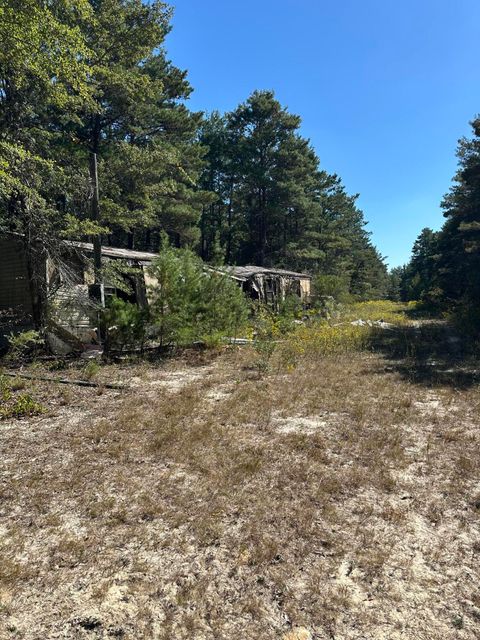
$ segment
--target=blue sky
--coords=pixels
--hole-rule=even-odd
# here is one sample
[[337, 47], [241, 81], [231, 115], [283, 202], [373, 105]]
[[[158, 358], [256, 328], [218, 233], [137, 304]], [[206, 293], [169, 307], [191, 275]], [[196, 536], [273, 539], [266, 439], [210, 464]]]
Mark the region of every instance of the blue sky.
[[195, 90], [189, 103], [192, 110], [232, 110], [255, 89], [273, 89], [281, 103], [302, 117], [302, 134], [311, 139], [325, 170], [341, 175], [349, 193], [360, 193], [359, 205], [363, 210], [374, 242], [392, 267], [407, 262], [414, 239], [425, 225], [437, 229], [444, 223], [439, 204], [456, 170], [455, 148], [459, 137], [470, 134], [469, 122], [480, 109], [480, 0], [201, 0], [172, 0], [175, 10], [172, 31], [167, 40], [168, 55], [176, 65], [189, 70], [189, 79]]

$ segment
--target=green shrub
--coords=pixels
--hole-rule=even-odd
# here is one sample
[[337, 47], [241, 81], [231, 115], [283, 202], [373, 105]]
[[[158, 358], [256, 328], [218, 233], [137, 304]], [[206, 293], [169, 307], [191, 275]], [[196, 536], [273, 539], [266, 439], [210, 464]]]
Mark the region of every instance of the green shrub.
[[280, 316], [272, 310], [269, 306], [257, 303], [255, 303], [253, 309], [252, 326], [253, 324], [253, 336], [256, 341], [261, 341], [281, 338], [282, 333], [279, 321]]
[[462, 338], [465, 348], [470, 351], [480, 352], [480, 304], [464, 300], [448, 313], [447, 317], [455, 327]]
[[12, 392], [10, 380], [4, 375], [0, 375], [0, 405], [2, 405], [10, 400], [12, 396]]
[[236, 336], [246, 323], [249, 311], [249, 306], [241, 289], [233, 279], [223, 273], [212, 271], [203, 272], [203, 276], [200, 282], [200, 301], [195, 320], [201, 328], [202, 333], [200, 337], [207, 340], [214, 336]]
[[89, 360], [83, 368], [82, 374], [84, 379], [88, 381], [93, 379], [98, 373], [100, 369], [99, 363], [95, 360]]
[[44, 407], [39, 403], [29, 394], [22, 394], [15, 398], [14, 402], [5, 406], [0, 407], [0, 418], [22, 417], [38, 415], [44, 412]]
[[278, 326], [281, 333], [285, 334], [294, 329], [296, 325], [296, 322], [302, 318], [304, 311], [302, 302], [299, 296], [295, 295], [288, 295], [282, 303], [280, 304], [278, 316]]
[[157, 284], [150, 287], [150, 307], [152, 323], [161, 345], [187, 344], [200, 340], [208, 344], [217, 343], [223, 336], [234, 335], [245, 325], [248, 314], [248, 306], [243, 293], [234, 280], [219, 271], [209, 268], [190, 250], [173, 248], [164, 241], [160, 254], [149, 269]]
[[26, 380], [19, 377], [15, 377], [15, 378], [10, 379], [9, 385], [11, 390], [13, 391], [17, 391], [22, 390], [25, 388], [26, 384]]
[[35, 354], [44, 343], [43, 339], [40, 335], [38, 331], [30, 330], [16, 334], [12, 333], [8, 336], [9, 350], [7, 355], [8, 359], [15, 360], [30, 357]]
[[352, 296], [349, 291], [350, 283], [350, 277], [345, 275], [317, 275], [313, 280], [312, 284], [313, 298], [314, 302], [322, 298], [323, 297], [330, 296], [334, 298], [336, 302], [346, 303], [352, 301]]
[[264, 373], [270, 369], [271, 363], [272, 358], [276, 350], [277, 345], [275, 341], [271, 339], [257, 339], [254, 343], [254, 348], [258, 355], [258, 359], [253, 363], [255, 368]]
[[103, 316], [103, 321], [105, 329], [105, 343], [104, 348], [107, 353], [113, 350], [121, 351], [128, 348], [132, 349], [137, 348], [143, 349], [145, 341], [147, 323], [149, 314], [147, 309], [140, 308], [136, 305], [116, 297], [109, 299], [108, 305], [104, 311]]
[[18, 384], [18, 379], [10, 380], [5, 376], [0, 375], [0, 419], [6, 419], [14, 417], [20, 417], [38, 415], [44, 411], [43, 406], [36, 401], [30, 394], [26, 393], [15, 396], [13, 392], [24, 387]]

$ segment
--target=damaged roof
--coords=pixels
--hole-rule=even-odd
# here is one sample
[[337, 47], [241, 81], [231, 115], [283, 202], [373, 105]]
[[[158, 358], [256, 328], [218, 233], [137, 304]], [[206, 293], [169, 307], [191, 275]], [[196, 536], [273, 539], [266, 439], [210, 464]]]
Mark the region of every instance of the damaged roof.
[[307, 274], [280, 269], [250, 265], [244, 266], [234, 266], [221, 268], [219, 269], [238, 279], [246, 280], [256, 275], [277, 276], [281, 276], [289, 278], [311, 279], [311, 276]]
[[[277, 276], [281, 276], [291, 278], [311, 279], [311, 275], [287, 270], [251, 265], [243, 266], [207, 267], [210, 270], [225, 273], [238, 280], [244, 281], [256, 275]], [[102, 246], [102, 256], [123, 259], [129, 261], [133, 261], [150, 264], [157, 256], [158, 254], [107, 246]], [[93, 244], [85, 242], [67, 241], [66, 244], [74, 248], [93, 253]]]
[[[157, 254], [120, 248], [107, 246], [102, 246], [101, 248], [102, 256], [122, 259], [126, 260], [150, 263], [158, 256]], [[65, 243], [71, 247], [92, 253], [93, 253], [93, 243], [69, 241]]]

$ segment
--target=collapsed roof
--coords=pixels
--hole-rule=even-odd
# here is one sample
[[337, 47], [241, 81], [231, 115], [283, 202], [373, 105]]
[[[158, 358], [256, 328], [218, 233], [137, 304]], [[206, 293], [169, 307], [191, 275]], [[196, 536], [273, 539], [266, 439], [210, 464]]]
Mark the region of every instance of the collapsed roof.
[[270, 276], [280, 276], [288, 278], [303, 279], [311, 279], [310, 275], [302, 273], [280, 269], [250, 265], [244, 266], [230, 266], [218, 268], [218, 270], [226, 273], [239, 280], [245, 281], [257, 275]]
[[[158, 257], [158, 254], [107, 246], [102, 245], [101, 250], [102, 256], [122, 259], [128, 261], [137, 262], [141, 264], [150, 264], [154, 258]], [[70, 247], [88, 252], [89, 253], [93, 253], [93, 243], [70, 241], [66, 241], [65, 244]]]
[[[222, 272], [227, 274], [238, 280], [245, 281], [252, 277], [257, 275], [272, 276], [281, 276], [289, 278], [304, 279], [311, 279], [311, 276], [307, 274], [281, 269], [251, 265], [237, 266], [211, 267], [212, 270]], [[102, 256], [123, 259], [128, 261], [132, 261], [149, 264], [158, 256], [154, 253], [133, 250], [107, 246], [101, 246]], [[93, 253], [93, 243], [69, 241], [65, 243], [71, 247]]]

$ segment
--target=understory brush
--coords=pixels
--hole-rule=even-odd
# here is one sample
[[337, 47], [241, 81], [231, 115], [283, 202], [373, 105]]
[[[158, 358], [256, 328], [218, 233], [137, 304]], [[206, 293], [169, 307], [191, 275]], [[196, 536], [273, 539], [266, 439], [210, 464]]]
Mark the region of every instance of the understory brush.
[[[312, 316], [303, 323], [295, 326], [278, 348], [278, 352], [280, 360], [288, 370], [296, 366], [301, 358], [316, 358], [358, 352], [372, 349], [378, 332], [384, 330], [372, 323], [381, 322], [391, 324], [400, 329], [409, 323], [405, 313], [407, 306], [397, 303], [383, 300], [340, 305], [336, 317], [329, 320]], [[354, 324], [359, 320], [365, 321], [365, 324]]]
[[419, 304], [416, 302], [401, 303], [388, 300], [372, 300], [370, 301], [358, 302], [345, 305], [341, 305], [339, 310], [340, 320], [346, 322], [358, 320], [371, 321], [381, 321], [397, 325], [403, 325], [409, 322], [408, 314], [412, 313]]
[[35, 400], [30, 393], [22, 393], [17, 395], [16, 391], [24, 389], [25, 385], [23, 381], [15, 378], [10, 381], [5, 375], [0, 375], [0, 419], [16, 418], [36, 415], [43, 413], [44, 409], [42, 405]]
[[38, 331], [32, 330], [28, 330], [17, 334], [11, 333], [7, 338], [9, 346], [6, 358], [7, 361], [15, 361], [34, 358], [44, 345], [44, 340]]

